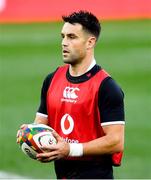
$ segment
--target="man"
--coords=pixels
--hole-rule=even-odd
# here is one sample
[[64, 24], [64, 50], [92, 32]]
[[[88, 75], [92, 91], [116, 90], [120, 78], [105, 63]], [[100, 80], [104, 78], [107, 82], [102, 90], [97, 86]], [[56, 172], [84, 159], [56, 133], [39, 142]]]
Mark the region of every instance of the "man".
[[41, 93], [41, 102], [35, 119], [35, 123], [42, 123], [51, 126], [54, 130], [53, 134], [57, 140], [57, 144], [42, 148], [47, 151], [37, 155], [37, 160], [44, 162], [54, 161], [56, 174], [59, 179], [65, 178], [70, 179], [113, 179], [113, 171], [112, 167], [114, 163], [120, 163], [121, 156], [124, 144], [124, 112], [123, 93], [116, 83], [107, 72], [97, 65], [94, 56], [94, 49], [101, 30], [100, 24], [97, 18], [91, 13], [84, 11], [79, 11], [63, 17], [64, 23], [61, 33], [62, 39], [62, 50], [63, 60], [66, 65], [58, 68], [56, 71], [48, 75], [44, 81]]

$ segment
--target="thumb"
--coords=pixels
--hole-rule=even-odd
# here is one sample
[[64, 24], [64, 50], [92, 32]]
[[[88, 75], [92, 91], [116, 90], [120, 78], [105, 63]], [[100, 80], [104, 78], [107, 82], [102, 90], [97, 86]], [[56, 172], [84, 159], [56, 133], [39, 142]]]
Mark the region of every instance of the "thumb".
[[62, 140], [61, 136], [54, 130], [52, 131], [52, 135], [56, 138], [57, 142]]

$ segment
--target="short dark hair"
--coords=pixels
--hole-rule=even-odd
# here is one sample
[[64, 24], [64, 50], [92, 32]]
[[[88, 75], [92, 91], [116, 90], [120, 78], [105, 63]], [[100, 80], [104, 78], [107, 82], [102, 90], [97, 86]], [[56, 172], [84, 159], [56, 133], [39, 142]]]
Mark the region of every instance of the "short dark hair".
[[70, 15], [66, 16], [62, 16], [62, 20], [63, 18], [64, 22], [68, 22], [72, 24], [77, 23], [81, 24], [85, 30], [92, 34], [96, 37], [97, 40], [99, 36], [101, 31], [101, 25], [99, 21], [96, 17], [96, 16], [91, 13], [92, 12], [85, 11], [79, 10], [81, 11], [71, 13]]

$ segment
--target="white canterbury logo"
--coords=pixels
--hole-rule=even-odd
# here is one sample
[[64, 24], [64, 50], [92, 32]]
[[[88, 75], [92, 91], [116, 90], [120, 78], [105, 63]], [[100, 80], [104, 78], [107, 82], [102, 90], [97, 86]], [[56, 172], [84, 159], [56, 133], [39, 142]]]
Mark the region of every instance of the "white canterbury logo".
[[76, 99], [78, 97], [75, 92], [75, 91], [79, 91], [81, 89], [77, 88], [66, 87], [64, 90], [63, 95], [64, 98], [72, 99]]
[[77, 91], [80, 91], [80, 89], [76, 87], [75, 88], [71, 87], [65, 87], [64, 91], [63, 92], [63, 99], [62, 97], [61, 101], [72, 102], [70, 103], [75, 103], [78, 101], [76, 99], [78, 98]]

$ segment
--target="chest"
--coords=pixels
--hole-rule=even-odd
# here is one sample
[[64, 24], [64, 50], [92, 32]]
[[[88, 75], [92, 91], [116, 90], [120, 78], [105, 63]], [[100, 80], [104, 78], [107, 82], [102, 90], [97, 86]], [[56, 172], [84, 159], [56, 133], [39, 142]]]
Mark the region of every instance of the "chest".
[[97, 103], [98, 95], [98, 90], [99, 84], [98, 84], [94, 81], [91, 80], [83, 83], [75, 84], [71, 83], [64, 78], [64, 79], [59, 80], [58, 78], [57, 81], [53, 81], [50, 87], [49, 88], [47, 95], [47, 100], [48, 104], [50, 104], [51, 109], [62, 109], [66, 108], [66, 110], [68, 110], [72, 108], [74, 108], [74, 111], [78, 111], [79, 113], [79, 108], [80, 108], [84, 111], [85, 107], [87, 109], [93, 105]]

